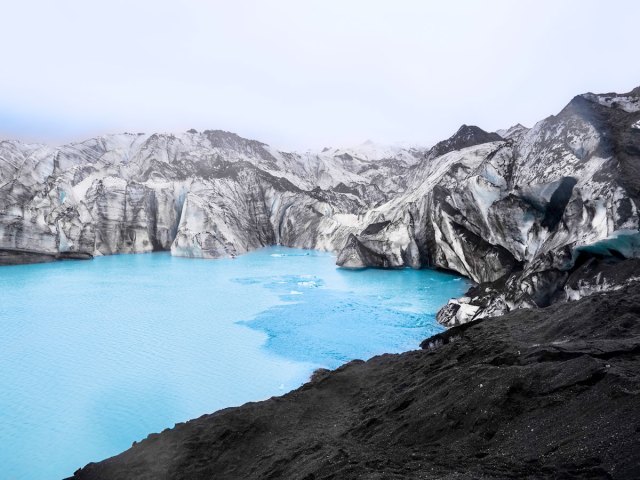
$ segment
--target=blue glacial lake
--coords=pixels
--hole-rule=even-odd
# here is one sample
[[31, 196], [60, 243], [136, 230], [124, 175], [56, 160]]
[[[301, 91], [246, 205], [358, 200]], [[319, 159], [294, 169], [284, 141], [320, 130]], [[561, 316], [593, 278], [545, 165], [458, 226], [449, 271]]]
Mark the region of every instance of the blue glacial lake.
[[317, 367], [334, 368], [354, 358], [366, 359], [385, 352], [399, 352], [417, 348], [421, 340], [441, 330], [435, 321], [435, 313], [449, 298], [462, 295], [469, 285], [460, 277], [429, 270], [374, 270], [350, 271], [336, 268], [333, 254], [275, 247], [224, 260], [199, 260], [176, 258], [166, 253], [101, 257], [90, 261], [72, 261], [0, 268], [0, 479], [38, 480], [63, 478], [84, 465], [116, 454], [150, 434], [203, 414], [284, 393], [303, 384]]

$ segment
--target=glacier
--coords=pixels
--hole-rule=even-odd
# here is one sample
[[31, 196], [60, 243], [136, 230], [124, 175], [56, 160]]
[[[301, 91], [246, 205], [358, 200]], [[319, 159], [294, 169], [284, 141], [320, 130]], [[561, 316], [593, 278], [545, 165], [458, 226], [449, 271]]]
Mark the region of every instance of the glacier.
[[438, 315], [439, 322], [449, 326], [523, 307], [542, 307], [558, 301], [578, 299], [584, 292], [615, 286], [593, 278], [617, 262], [640, 256], [638, 207], [640, 192], [640, 87], [628, 93], [586, 94], [576, 96], [560, 111], [529, 128], [519, 125], [493, 133], [465, 124], [451, 137], [430, 148], [406, 146], [379, 146], [369, 142], [353, 148], [325, 148], [320, 151], [284, 152], [263, 143], [220, 130], [190, 131], [180, 134], [124, 134], [104, 136], [57, 147], [10, 141], [0, 142], [0, 264], [170, 250], [172, 255], [197, 258], [233, 257], [263, 246], [275, 245], [337, 252], [339, 265], [348, 268], [437, 268], [462, 274], [477, 283], [463, 298], [452, 300]]

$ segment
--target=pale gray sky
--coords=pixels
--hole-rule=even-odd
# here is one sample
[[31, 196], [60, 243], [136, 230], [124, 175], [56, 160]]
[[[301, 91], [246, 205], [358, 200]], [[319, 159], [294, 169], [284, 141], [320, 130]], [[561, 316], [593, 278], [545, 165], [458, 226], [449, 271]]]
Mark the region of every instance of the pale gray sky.
[[540, 0], [427, 1], [325, 0], [216, 1], [194, 0], [22, 0], [4, 3], [0, 12], [0, 136], [58, 143], [101, 133], [224, 129], [287, 149], [356, 144], [368, 139], [384, 143], [403, 141], [427, 145], [451, 135], [462, 122], [493, 130], [519, 122], [529, 125], [560, 110], [575, 94], [587, 92], [627, 91], [640, 84], [639, 32], [640, 1]]

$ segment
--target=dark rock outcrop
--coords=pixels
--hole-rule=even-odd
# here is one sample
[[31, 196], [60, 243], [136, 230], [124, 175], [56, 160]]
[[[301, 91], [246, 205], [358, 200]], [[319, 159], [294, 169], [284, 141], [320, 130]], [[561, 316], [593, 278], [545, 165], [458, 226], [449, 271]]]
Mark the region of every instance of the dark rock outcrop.
[[624, 289], [542, 309], [524, 309], [496, 318], [474, 321], [425, 340], [420, 351], [376, 357], [366, 362], [354, 361], [332, 372], [318, 372], [311, 382], [285, 396], [216, 412], [151, 436], [114, 458], [88, 465], [74, 474], [74, 480], [203, 479], [359, 479], [429, 479], [582, 478], [639, 479], [640, 472], [640, 284], [633, 283]]
[[430, 160], [441, 156], [453, 151], [460, 150], [485, 143], [493, 142], [502, 140], [502, 137], [497, 133], [489, 133], [476, 126], [462, 125], [456, 133], [448, 139], [440, 142], [430, 149], [427, 156]]
[[386, 268], [390, 266], [386, 256], [371, 250], [362, 243], [354, 234], [349, 236], [346, 244], [342, 249], [337, 260], [342, 267], [349, 268], [360, 268], [364, 265], [371, 267]]

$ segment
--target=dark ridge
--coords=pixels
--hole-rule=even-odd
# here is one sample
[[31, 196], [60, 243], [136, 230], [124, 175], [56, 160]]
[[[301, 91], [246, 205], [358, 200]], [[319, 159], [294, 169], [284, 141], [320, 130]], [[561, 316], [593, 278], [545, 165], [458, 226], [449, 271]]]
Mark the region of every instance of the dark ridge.
[[337, 260], [336, 264], [340, 266], [344, 266], [344, 262], [342, 261], [342, 257], [347, 255], [351, 252], [359, 257], [364, 265], [371, 267], [382, 268], [389, 268], [389, 262], [386, 256], [378, 253], [372, 250], [362, 243], [354, 234], [350, 234]]
[[359, 197], [359, 193], [357, 189], [346, 185], [342, 182], [341, 182], [333, 188], [333, 191], [339, 193], [347, 194], [351, 194]]
[[205, 130], [201, 133], [204, 135], [210, 140], [212, 145], [221, 147], [226, 146], [234, 147], [240, 144], [259, 146], [265, 146], [267, 145], [256, 140], [251, 140], [240, 136], [235, 133], [222, 130]]
[[634, 283], [622, 290], [542, 309], [516, 311], [502, 317], [470, 323], [423, 341], [423, 349], [398, 355], [381, 355], [366, 362], [354, 361], [332, 372], [318, 371], [313, 381], [286, 395], [206, 415], [147, 438], [120, 455], [75, 471], [74, 480], [209, 479], [499, 479], [582, 478], [640, 479], [640, 284]]
[[623, 260], [617, 255], [606, 256], [580, 251], [575, 263], [575, 267], [568, 278], [566, 284], [566, 288], [577, 290], [582, 285], [588, 282], [594, 284], [598, 282], [614, 285], [623, 285], [626, 280], [635, 276], [640, 278], [640, 259], [636, 258]]
[[267, 149], [268, 145], [259, 141], [244, 138], [234, 133], [221, 130], [205, 130], [202, 134], [208, 139], [212, 147], [217, 148], [236, 150], [251, 155], [255, 155], [261, 157], [265, 162], [269, 162], [274, 166], [278, 163], [273, 156]]
[[378, 233], [388, 226], [392, 222], [390, 221], [385, 221], [376, 223], [369, 224], [366, 228], [366, 229], [361, 232], [361, 235], [374, 235]]
[[472, 126], [462, 125], [456, 133], [448, 139], [440, 142], [430, 149], [427, 154], [427, 158], [436, 158], [450, 152], [477, 145], [490, 142], [504, 140], [499, 134], [487, 132], [476, 126]]
[[351, 155], [347, 153], [342, 153], [344, 154], [336, 155], [335, 154], [335, 158], [338, 158], [345, 161], [353, 161], [354, 159]]
[[456, 235], [461, 241], [462, 246], [466, 250], [465, 255], [468, 258], [485, 258], [488, 256], [496, 257], [498, 259], [497, 264], [507, 271], [514, 271], [522, 267], [522, 263], [515, 258], [512, 253], [500, 245], [495, 245], [488, 242], [464, 226], [455, 223], [451, 225]]

